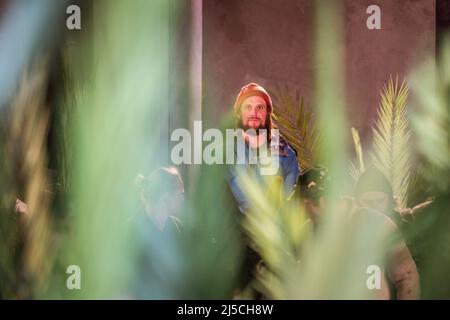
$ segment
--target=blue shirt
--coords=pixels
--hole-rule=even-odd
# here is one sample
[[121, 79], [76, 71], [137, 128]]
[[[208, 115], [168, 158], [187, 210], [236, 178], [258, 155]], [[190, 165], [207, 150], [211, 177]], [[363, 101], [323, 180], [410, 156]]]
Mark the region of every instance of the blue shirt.
[[[236, 163], [228, 172], [228, 183], [241, 212], [243, 213], [252, 207], [244, 193], [240, 180], [242, 175], [251, 171], [255, 174], [256, 178], [262, 180], [262, 176], [266, 174], [260, 162], [252, 165], [250, 159], [255, 155], [256, 151], [252, 149], [246, 143], [245, 148], [245, 154], [241, 155], [235, 150], [235, 155]], [[281, 138], [279, 140], [279, 149], [278, 153], [271, 143], [271, 158], [278, 161], [279, 165], [277, 171], [273, 173], [283, 179], [283, 189], [285, 195], [289, 195], [293, 190], [298, 178], [300, 171], [294, 150]], [[244, 155], [246, 159], [241, 159]]]

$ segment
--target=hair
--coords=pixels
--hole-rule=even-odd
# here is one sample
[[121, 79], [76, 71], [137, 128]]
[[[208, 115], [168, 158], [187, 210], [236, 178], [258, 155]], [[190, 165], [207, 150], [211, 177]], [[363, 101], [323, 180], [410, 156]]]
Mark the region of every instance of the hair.
[[392, 187], [389, 181], [383, 173], [378, 169], [370, 165], [363, 173], [359, 178], [355, 186], [355, 197], [359, 203], [359, 199], [364, 192], [378, 191], [387, 194], [390, 202], [390, 206], [395, 206], [394, 200], [394, 196]]
[[314, 166], [307, 169], [298, 177], [297, 182], [295, 189], [290, 198], [299, 200], [302, 198], [311, 200], [316, 201], [323, 196], [329, 182], [328, 170], [324, 167], [320, 166]]
[[389, 195], [389, 196], [393, 196], [393, 190], [390, 183], [384, 174], [379, 170], [372, 166], [367, 168], [359, 178], [355, 186], [355, 193], [356, 197], [360, 197], [363, 192], [378, 191], [383, 192]]
[[165, 194], [169, 194], [174, 193], [179, 186], [183, 186], [183, 181], [179, 172], [177, 168], [173, 167], [162, 167], [155, 170], [147, 177], [139, 174], [136, 179], [136, 184], [141, 190], [141, 194], [142, 200], [150, 203], [154, 203], [160, 200]]

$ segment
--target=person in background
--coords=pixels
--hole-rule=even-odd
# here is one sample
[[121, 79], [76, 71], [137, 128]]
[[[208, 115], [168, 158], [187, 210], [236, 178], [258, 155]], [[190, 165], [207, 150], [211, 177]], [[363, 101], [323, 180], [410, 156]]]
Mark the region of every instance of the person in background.
[[176, 282], [175, 277], [180, 274], [180, 265], [174, 261], [182, 262], [184, 257], [182, 247], [185, 235], [181, 217], [183, 208], [184, 190], [184, 183], [178, 170], [173, 167], [162, 167], [155, 170], [147, 177], [138, 174], [135, 182], [139, 189], [140, 210], [128, 222], [127, 236], [135, 243], [136, 254], [134, 262], [134, 278], [131, 283], [129, 297], [133, 299], [163, 299], [172, 298], [176, 288], [170, 287]]
[[359, 178], [355, 187], [355, 198], [359, 206], [371, 208], [380, 212], [387, 214], [398, 226], [411, 221], [415, 218], [416, 214], [427, 208], [433, 201], [431, 198], [411, 208], [405, 208], [401, 205], [400, 200], [393, 192], [392, 186], [386, 177], [381, 171], [374, 167], [368, 167]]
[[[358, 228], [367, 228], [368, 223], [375, 228], [379, 228], [379, 232], [374, 234], [381, 235], [378, 241], [385, 241], [389, 239], [395, 238], [396, 242], [386, 247], [382, 263], [384, 272], [383, 273], [381, 289], [377, 292], [376, 299], [419, 299], [420, 295], [420, 287], [419, 276], [416, 265], [407, 246], [401, 237], [398, 237], [399, 231], [395, 223], [385, 214], [372, 208], [362, 207], [368, 202], [354, 202], [348, 197], [343, 197], [338, 205], [337, 212], [345, 219], [348, 227], [356, 233], [358, 233]], [[329, 180], [327, 170], [323, 167], [318, 166], [307, 169], [300, 176], [294, 193], [291, 195], [290, 200], [296, 200], [302, 204], [314, 225], [320, 225], [322, 217], [325, 211], [327, 203], [326, 191]], [[389, 203], [388, 199], [377, 199], [382, 200], [383, 207], [374, 201], [375, 196], [371, 194], [371, 197], [364, 198], [366, 201], [370, 199], [370, 203], [380, 209], [388, 208]], [[376, 239], [365, 239], [367, 244], [358, 244], [358, 248], [369, 248]], [[350, 242], [349, 247], [356, 245]]]
[[[234, 105], [235, 125], [237, 129], [243, 129], [237, 134], [242, 136], [237, 137], [238, 141], [243, 140], [245, 144], [245, 154], [239, 154], [237, 147], [235, 150], [235, 159], [237, 163], [229, 172], [228, 183], [241, 212], [244, 213], [251, 208], [251, 206], [242, 188], [240, 181], [241, 174], [251, 172], [256, 174], [258, 180], [263, 174], [261, 170], [261, 154], [267, 154], [274, 159], [279, 166], [273, 175], [282, 178], [284, 192], [285, 196], [291, 193], [297, 180], [300, 171], [295, 152], [283, 138], [275, 133], [272, 121], [273, 109], [272, 101], [266, 90], [261, 86], [254, 83], [250, 83], [242, 88], [237, 97]], [[252, 164], [252, 159], [256, 159], [253, 163]], [[262, 150], [265, 148], [269, 150]]]
[[398, 224], [400, 216], [395, 211], [396, 203], [391, 185], [383, 173], [374, 167], [369, 167], [360, 176], [355, 186], [355, 199], [358, 206], [372, 209], [385, 214]]
[[148, 178], [142, 175], [138, 175], [136, 182], [140, 188], [140, 199], [142, 210], [145, 214], [159, 231], [163, 231], [169, 223], [174, 226], [179, 231], [182, 225], [180, 218], [180, 214], [184, 196], [184, 183], [178, 170], [174, 167], [161, 167], [152, 172]]
[[[236, 142], [234, 152], [234, 165], [229, 168], [227, 178], [227, 183], [240, 213], [245, 214], [253, 208], [242, 185], [242, 177], [249, 174], [259, 186], [263, 186], [264, 178], [270, 176], [281, 182], [283, 194], [287, 195], [291, 193], [297, 180], [300, 171], [295, 152], [274, 128], [272, 120], [273, 112], [272, 100], [266, 90], [261, 86], [255, 83], [250, 83], [241, 88], [233, 107], [235, 122]], [[242, 281], [240, 290], [246, 287], [253, 277], [261, 258], [249, 245], [250, 240], [244, 232], [242, 232], [242, 239], [245, 250], [242, 274]], [[265, 159], [271, 159], [272, 170], [265, 172]], [[244, 145], [241, 150], [239, 144]], [[266, 190], [266, 186], [261, 188]], [[237, 292], [236, 296], [241, 295]]]

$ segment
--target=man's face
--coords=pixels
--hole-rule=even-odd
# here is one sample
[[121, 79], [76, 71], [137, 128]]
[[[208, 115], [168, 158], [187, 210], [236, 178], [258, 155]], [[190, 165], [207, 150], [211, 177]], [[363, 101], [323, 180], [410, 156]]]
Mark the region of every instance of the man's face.
[[367, 207], [386, 213], [389, 208], [389, 203], [390, 205], [388, 194], [378, 191], [373, 191], [369, 192], [366, 192], [362, 194], [358, 200], [359, 200], [359, 204], [362, 206]]
[[242, 104], [240, 109], [243, 128], [246, 130], [249, 129], [262, 129], [266, 128], [267, 106], [266, 102], [262, 97], [256, 96], [251, 96], [244, 100]]
[[184, 185], [181, 179], [177, 177], [177, 186], [173, 193], [169, 194], [166, 194], [166, 198], [165, 199], [167, 207], [169, 214], [176, 216], [178, 216], [179, 215], [183, 204], [185, 191], [184, 190]]

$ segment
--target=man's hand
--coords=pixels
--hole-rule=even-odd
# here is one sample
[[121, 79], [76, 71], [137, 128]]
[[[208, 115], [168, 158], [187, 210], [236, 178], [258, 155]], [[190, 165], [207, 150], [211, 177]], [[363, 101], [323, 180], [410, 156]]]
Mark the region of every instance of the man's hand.
[[28, 208], [27, 204], [19, 199], [16, 199], [15, 206], [15, 212], [18, 213], [22, 214], [26, 214], [28, 210]]
[[425, 201], [421, 203], [420, 203], [412, 208], [403, 208], [401, 205], [400, 200], [399, 198], [395, 196], [394, 198], [396, 203], [396, 210], [400, 215], [403, 221], [406, 222], [413, 221], [417, 214], [418, 213], [422, 211], [428, 207], [433, 203], [433, 199], [429, 198]]

